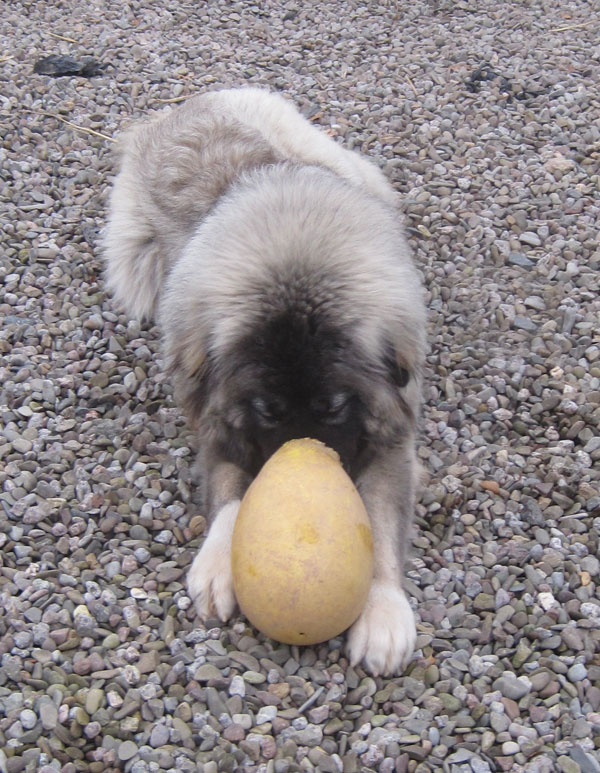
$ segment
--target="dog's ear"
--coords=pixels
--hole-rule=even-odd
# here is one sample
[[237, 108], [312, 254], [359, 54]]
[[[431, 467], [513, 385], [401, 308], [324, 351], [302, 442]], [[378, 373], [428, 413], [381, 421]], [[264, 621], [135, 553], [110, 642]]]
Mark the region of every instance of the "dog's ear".
[[181, 340], [176, 343], [171, 339], [170, 345], [167, 349], [167, 369], [172, 375], [176, 399], [181, 403], [191, 425], [195, 426], [202, 415], [210, 394], [214, 379], [215, 365], [212, 356], [201, 347], [190, 345]]
[[391, 342], [386, 341], [384, 346], [383, 363], [387, 374], [392, 383], [396, 386], [402, 388], [406, 387], [410, 379], [410, 372], [407, 365], [398, 354], [395, 348]]
[[212, 357], [206, 354], [200, 363], [192, 373], [187, 377], [185, 386], [186, 392], [179, 397], [182, 400], [186, 413], [191, 424], [195, 426], [200, 417], [209, 398], [214, 378], [214, 365]]

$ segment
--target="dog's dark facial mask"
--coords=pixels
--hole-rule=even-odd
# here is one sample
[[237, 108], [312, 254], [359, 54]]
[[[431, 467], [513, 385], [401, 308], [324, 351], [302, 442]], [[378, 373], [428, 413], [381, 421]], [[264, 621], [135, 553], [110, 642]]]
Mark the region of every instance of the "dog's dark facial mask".
[[336, 450], [348, 472], [356, 476], [364, 451], [363, 401], [352, 387], [352, 346], [335, 327], [319, 321], [314, 315], [287, 312], [278, 315], [268, 321], [258, 330], [244, 338], [228, 358], [236, 367], [229, 380], [229, 388], [235, 387], [232, 398], [242, 409], [246, 448], [251, 449], [244, 460], [237, 458], [236, 462], [254, 476], [268, 458], [286, 441], [301, 437], [311, 437], [321, 441]]
[[246, 404], [248, 426], [254, 438], [256, 454], [253, 466], [260, 467], [283, 443], [294, 438], [311, 437], [321, 441], [337, 451], [346, 470], [350, 473], [355, 473], [362, 446], [362, 405], [357, 395], [341, 392], [320, 393], [311, 399], [293, 389], [286, 391], [287, 399], [265, 393], [250, 399]]

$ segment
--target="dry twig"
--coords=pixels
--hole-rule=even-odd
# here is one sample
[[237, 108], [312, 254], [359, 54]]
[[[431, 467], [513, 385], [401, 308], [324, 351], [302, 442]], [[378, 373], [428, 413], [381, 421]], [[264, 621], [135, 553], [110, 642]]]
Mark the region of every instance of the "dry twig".
[[71, 121], [56, 114], [45, 111], [40, 111], [27, 108], [23, 108], [24, 111], [38, 115], [53, 118], [62, 122], [78, 131], [100, 137], [111, 142], [116, 142], [116, 140], [112, 137], [87, 127], [81, 126]]
[[595, 23], [597, 20], [592, 20], [587, 22], [578, 24], [565, 26], [560, 28], [555, 28], [548, 31], [554, 33], [566, 31], [570, 30], [583, 28]]
[[79, 42], [78, 41], [72, 38], [48, 31], [46, 33], [55, 38], [69, 42], [77, 44]]
[[152, 101], [161, 103], [162, 104], [168, 104], [181, 102], [186, 100], [193, 95], [183, 95], [183, 96], [166, 99], [157, 98], [153, 98]]
[[418, 93], [416, 88], [414, 84], [410, 78], [406, 75], [404, 76], [406, 80], [411, 87], [416, 97], [417, 96], [418, 98]]

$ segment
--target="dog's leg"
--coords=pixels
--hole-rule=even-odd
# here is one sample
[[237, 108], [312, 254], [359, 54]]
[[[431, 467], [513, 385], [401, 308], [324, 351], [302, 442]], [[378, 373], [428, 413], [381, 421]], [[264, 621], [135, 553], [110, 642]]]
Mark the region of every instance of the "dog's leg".
[[236, 601], [234, 592], [231, 565], [231, 547], [233, 531], [241, 500], [249, 481], [248, 476], [236, 466], [227, 462], [219, 461], [210, 465], [208, 470], [207, 493], [210, 528], [202, 546], [195, 558], [187, 576], [188, 592], [194, 603], [199, 616], [204, 619], [216, 614], [222, 621], [226, 621], [234, 612]]
[[414, 454], [414, 447], [410, 438], [405, 445], [379, 455], [356, 482], [371, 519], [374, 544], [374, 576], [365, 608], [350, 630], [347, 649], [353, 664], [363, 661], [366, 668], [375, 675], [399, 673], [406, 667], [412, 655], [416, 639], [416, 627], [413, 613], [402, 586], [406, 546], [412, 521], [417, 463]]

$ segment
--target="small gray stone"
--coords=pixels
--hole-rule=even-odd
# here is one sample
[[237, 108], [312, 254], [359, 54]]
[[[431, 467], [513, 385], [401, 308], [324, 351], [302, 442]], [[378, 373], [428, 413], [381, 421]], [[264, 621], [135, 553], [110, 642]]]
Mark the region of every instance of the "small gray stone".
[[521, 253], [512, 252], [508, 256], [508, 264], [518, 266], [524, 268], [530, 268], [536, 264], [526, 256]]
[[192, 737], [192, 731], [190, 726], [183, 720], [175, 715], [172, 720], [173, 729], [171, 734], [173, 743], [186, 742]]
[[580, 765], [572, 759], [564, 755], [562, 755], [557, 758], [557, 769], [562, 773], [582, 773]]
[[19, 716], [22, 726], [25, 730], [29, 730], [34, 728], [37, 723], [38, 718], [35, 712], [29, 709], [25, 709], [20, 712]]
[[52, 730], [56, 727], [58, 720], [58, 711], [56, 706], [50, 698], [43, 696], [40, 700], [38, 706], [39, 715], [44, 729], [47, 730]]
[[19, 631], [14, 633], [13, 639], [16, 647], [22, 649], [26, 649], [30, 647], [32, 642], [32, 633], [26, 630], [24, 631]]
[[573, 761], [579, 765], [582, 773], [600, 773], [600, 762], [590, 753], [585, 752], [580, 745], [576, 744], [569, 749], [569, 755]]
[[575, 663], [568, 669], [567, 673], [567, 677], [570, 682], [576, 683], [581, 681], [587, 677], [587, 669], [583, 663]]
[[535, 233], [528, 231], [526, 231], [519, 236], [519, 240], [523, 243], [536, 247], [541, 245], [541, 240], [539, 236]]
[[469, 761], [470, 766], [473, 773], [490, 773], [491, 769], [489, 763], [479, 757], [472, 757]]
[[96, 721], [88, 722], [83, 729], [83, 732], [86, 738], [91, 739], [96, 738], [102, 731], [102, 725]]
[[194, 674], [194, 678], [199, 682], [207, 682], [213, 679], [220, 679], [222, 676], [221, 671], [215, 666], [209, 663], [204, 663], [197, 668]]
[[239, 675], [235, 674], [232, 678], [229, 687], [228, 691], [230, 696], [236, 695], [241, 697], [245, 697], [246, 691], [244, 679]]
[[268, 722], [272, 722], [277, 715], [277, 708], [274, 706], [265, 706], [260, 708], [256, 716], [256, 724], [259, 725], [264, 724]]
[[491, 712], [490, 717], [490, 725], [496, 734], [502, 733], [507, 731], [510, 725], [510, 721], [508, 717], [504, 714], [495, 712]]
[[119, 760], [124, 761], [130, 760], [132, 758], [138, 753], [138, 747], [134, 742], [130, 740], [126, 740], [121, 743], [118, 748], [118, 756]]
[[493, 687], [494, 690], [499, 690], [504, 697], [517, 701], [521, 698], [528, 694], [531, 688], [531, 683], [523, 678], [517, 678], [512, 672], [505, 672], [504, 675], [495, 680]]
[[523, 302], [525, 306], [539, 310], [545, 310], [546, 306], [544, 299], [540, 296], [529, 296], [525, 298]]
[[148, 531], [145, 527], [140, 524], [136, 524], [131, 527], [129, 533], [131, 540], [137, 540], [146, 542], [151, 538]]
[[[600, 561], [597, 557], [592, 555], [588, 555], [581, 559], [580, 566], [582, 570], [587, 572], [593, 576], [597, 576], [600, 572]], [[599, 443], [598, 448], [600, 448], [600, 438], [598, 438]]]
[[104, 691], [98, 688], [91, 688], [87, 694], [85, 702], [85, 710], [91, 717], [99, 709], [104, 701]]
[[580, 739], [589, 738], [592, 732], [592, 727], [591, 723], [587, 721], [584, 717], [580, 717], [575, 720], [572, 731], [573, 737]]
[[253, 685], [259, 685], [263, 684], [266, 680], [266, 676], [258, 671], [250, 671], [244, 671], [243, 677], [246, 682]]
[[149, 743], [153, 748], [157, 748], [163, 746], [167, 744], [169, 740], [169, 729], [163, 724], [158, 724], [153, 727], [150, 736]]
[[227, 714], [228, 712], [226, 705], [218, 691], [212, 687], [206, 687], [206, 699], [209, 710], [213, 716], [219, 717], [223, 714]]
[[527, 317], [519, 316], [515, 316], [513, 322], [513, 326], [517, 329], [523, 330], [532, 332], [538, 329], [538, 325]]
[[17, 437], [12, 440], [12, 446], [15, 451], [21, 454], [24, 454], [32, 450], [33, 443], [25, 438]]
[[311, 747], [319, 745], [323, 738], [323, 730], [319, 725], [309, 724], [304, 729], [294, 732], [291, 736], [298, 745]]
[[584, 647], [583, 635], [580, 629], [570, 626], [563, 629], [561, 633], [561, 637], [566, 646], [575, 652], [578, 653], [582, 651]]

